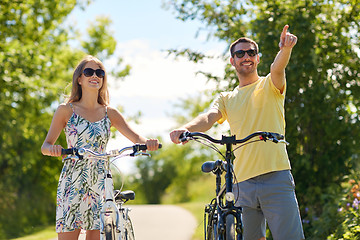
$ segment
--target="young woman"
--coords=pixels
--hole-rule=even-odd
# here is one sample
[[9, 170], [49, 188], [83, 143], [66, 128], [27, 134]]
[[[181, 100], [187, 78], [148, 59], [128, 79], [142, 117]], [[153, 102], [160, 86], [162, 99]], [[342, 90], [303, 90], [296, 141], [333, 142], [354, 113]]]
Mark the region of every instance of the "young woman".
[[[41, 150], [44, 155], [60, 157], [62, 146], [55, 144], [63, 128], [66, 135], [68, 148], [88, 148], [98, 152], [104, 152], [110, 136], [110, 127], [113, 126], [122, 134], [134, 143], [145, 143], [150, 151], [157, 150], [159, 143], [157, 139], [146, 139], [135, 132], [127, 123], [119, 111], [109, 106], [109, 97], [107, 85], [107, 75], [104, 66], [101, 61], [92, 56], [86, 56], [78, 65], [73, 73], [72, 92], [67, 102], [60, 105], [54, 114], [49, 131], [43, 144]], [[95, 161], [90, 159], [84, 159], [80, 161], [66, 161], [61, 172], [57, 193], [56, 224], [56, 230], [59, 240], [66, 239], [77, 239], [81, 229], [86, 230], [87, 239], [100, 239], [100, 225], [99, 214], [104, 201], [104, 190], [103, 186], [104, 172], [104, 160]]]

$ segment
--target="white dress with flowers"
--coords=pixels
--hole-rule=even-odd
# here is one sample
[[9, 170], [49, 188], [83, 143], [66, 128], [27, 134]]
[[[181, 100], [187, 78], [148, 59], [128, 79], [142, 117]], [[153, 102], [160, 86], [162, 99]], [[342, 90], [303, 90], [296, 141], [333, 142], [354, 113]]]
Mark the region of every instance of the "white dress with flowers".
[[[100, 225], [99, 214], [104, 202], [104, 160], [88, 159], [84, 158], [83, 160], [69, 160], [65, 161], [60, 176], [57, 192], [56, 223], [56, 232], [68, 232], [76, 229], [95, 230], [100, 230]], [[70, 105], [73, 109], [73, 113], [64, 129], [67, 141], [68, 148], [87, 148], [97, 152], [104, 152], [110, 136], [110, 129], [111, 123], [107, 115], [107, 110], [105, 117], [97, 122], [91, 122], [76, 114], [71, 103]]]

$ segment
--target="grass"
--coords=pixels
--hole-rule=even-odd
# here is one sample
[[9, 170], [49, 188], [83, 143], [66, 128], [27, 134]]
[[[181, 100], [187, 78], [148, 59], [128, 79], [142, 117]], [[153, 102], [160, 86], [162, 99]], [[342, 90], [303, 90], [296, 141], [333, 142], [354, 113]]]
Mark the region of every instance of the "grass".
[[210, 175], [204, 175], [197, 180], [192, 183], [189, 190], [191, 196], [193, 196], [193, 200], [189, 202], [185, 203], [175, 204], [186, 209], [191, 212], [197, 221], [197, 226], [194, 233], [192, 240], [200, 240], [204, 239], [204, 209], [206, 204], [208, 204], [215, 194], [215, 176], [208, 174]]
[[194, 216], [197, 222], [197, 226], [193, 235], [192, 240], [200, 240], [204, 239], [204, 210], [205, 202], [189, 202], [191, 203], [186, 203], [176, 204], [181, 207], [191, 212]]
[[23, 237], [12, 239], [15, 240], [48, 240], [52, 239], [57, 238], [57, 234], [53, 225], [49, 226], [44, 229], [33, 234]]

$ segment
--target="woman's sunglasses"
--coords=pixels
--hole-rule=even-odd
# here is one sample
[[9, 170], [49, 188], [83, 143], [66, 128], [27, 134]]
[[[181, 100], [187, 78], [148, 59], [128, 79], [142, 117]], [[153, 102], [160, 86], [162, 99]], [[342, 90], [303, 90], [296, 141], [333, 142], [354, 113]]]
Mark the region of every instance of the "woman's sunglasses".
[[97, 77], [102, 78], [104, 78], [105, 74], [104, 70], [100, 69], [97, 69], [95, 70], [91, 68], [85, 68], [83, 72], [86, 77], [90, 77], [93, 76], [93, 75], [95, 71]]
[[236, 57], [241, 58], [245, 56], [245, 52], [246, 54], [247, 52], [248, 56], [252, 57], [256, 55], [257, 53], [258, 52], [254, 49], [251, 49], [247, 50], [239, 50], [235, 52], [234, 52], [233, 56], [236, 55]]

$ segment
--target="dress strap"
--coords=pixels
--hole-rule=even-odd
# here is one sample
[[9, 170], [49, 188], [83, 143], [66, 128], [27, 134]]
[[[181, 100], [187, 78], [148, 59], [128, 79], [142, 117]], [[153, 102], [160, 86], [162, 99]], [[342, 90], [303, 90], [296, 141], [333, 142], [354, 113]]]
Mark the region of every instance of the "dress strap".
[[105, 106], [105, 117], [108, 118], [108, 108], [109, 107]]
[[72, 103], [69, 103], [69, 104], [73, 111], [74, 114], [75, 112], [75, 110]]

